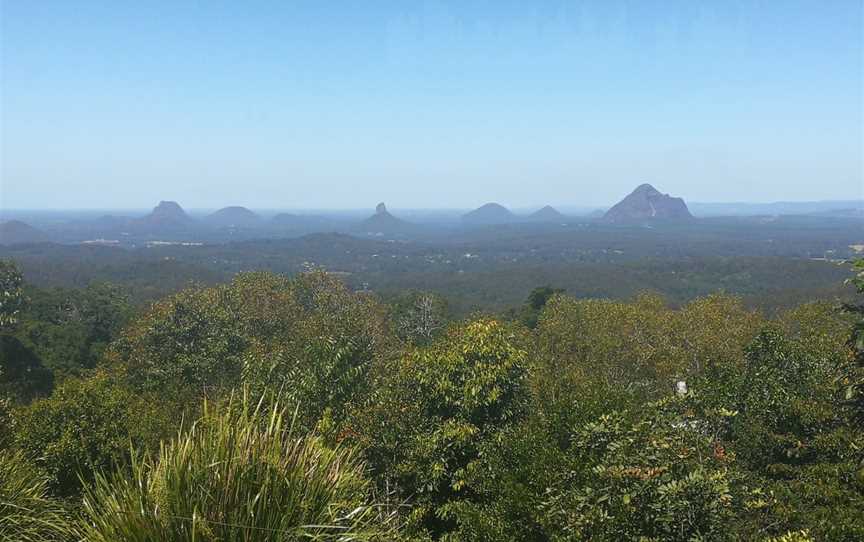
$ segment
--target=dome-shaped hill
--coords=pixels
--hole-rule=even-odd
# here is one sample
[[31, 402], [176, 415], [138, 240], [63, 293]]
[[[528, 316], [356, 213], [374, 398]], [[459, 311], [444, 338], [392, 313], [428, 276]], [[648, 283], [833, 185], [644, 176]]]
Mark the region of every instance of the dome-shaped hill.
[[542, 222], [559, 223], [567, 220], [567, 217], [549, 205], [547, 205], [528, 216], [527, 220], [534, 222]]
[[193, 221], [186, 213], [179, 204], [173, 201], [161, 201], [153, 210], [153, 211], [138, 221], [138, 225], [148, 228], [159, 229], [184, 227], [190, 225]]
[[516, 221], [516, 217], [511, 211], [499, 204], [495, 203], [488, 203], [462, 216], [463, 223], [470, 225], [483, 225], [506, 224]]
[[229, 206], [218, 210], [206, 217], [205, 220], [208, 224], [221, 227], [251, 226], [259, 223], [260, 218], [257, 214], [246, 208], [241, 206]]

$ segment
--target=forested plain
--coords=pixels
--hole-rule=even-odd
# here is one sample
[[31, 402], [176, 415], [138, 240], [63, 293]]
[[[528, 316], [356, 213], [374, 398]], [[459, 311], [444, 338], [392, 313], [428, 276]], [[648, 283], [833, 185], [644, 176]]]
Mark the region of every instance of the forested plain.
[[336, 236], [132, 250], [58, 245], [3, 248], [0, 301], [0, 540], [55, 541], [303, 540], [486, 541], [667, 540], [854, 541], [864, 539], [864, 266], [832, 255], [844, 248], [833, 234], [787, 240], [772, 232], [771, 251], [760, 238], [702, 249], [705, 232], [683, 234], [672, 244], [644, 242], [649, 231], [605, 241], [564, 254], [571, 242], [539, 245], [530, 234], [507, 250], [480, 239], [460, 245], [407, 243]]
[[789, 308], [807, 300], [848, 296], [851, 290], [841, 286], [847, 272], [835, 264], [852, 257], [864, 238], [864, 224], [860, 220], [781, 216], [777, 217], [710, 218], [683, 223], [655, 223], [650, 227], [609, 225], [596, 222], [575, 222], [571, 224], [518, 224], [470, 228], [430, 228], [417, 237], [319, 233], [297, 237], [269, 238], [195, 245], [165, 244], [119, 247], [84, 244], [36, 244], [0, 247], [0, 259], [15, 260], [32, 286], [78, 288], [105, 281], [123, 287], [134, 305], [145, 305], [193, 284], [214, 285], [230, 280], [237, 272], [264, 271], [290, 275], [317, 269], [335, 274], [353, 290], [371, 290], [386, 300], [419, 289], [444, 296], [453, 315], [463, 317], [477, 310], [502, 312], [520, 304], [534, 287], [550, 284], [580, 298], [628, 298], [647, 290], [660, 293], [674, 306], [719, 291], [741, 296], [748, 306], [769, 310]]

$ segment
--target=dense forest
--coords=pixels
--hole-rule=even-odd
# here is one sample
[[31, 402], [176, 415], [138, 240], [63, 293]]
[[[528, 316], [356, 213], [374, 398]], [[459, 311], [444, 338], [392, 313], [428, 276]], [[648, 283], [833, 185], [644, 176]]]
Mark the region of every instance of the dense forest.
[[[305, 540], [455, 541], [684, 540], [856, 541], [864, 538], [864, 265], [833, 266], [816, 292], [842, 292], [841, 272], [859, 295], [763, 310], [739, 297], [699, 287], [672, 299], [636, 286], [639, 276], [618, 296], [560, 285], [534, 287], [519, 306], [456, 311], [440, 293], [395, 287], [383, 296], [319, 270], [295, 273], [242, 272], [229, 278], [218, 273], [197, 285], [178, 284], [136, 300], [133, 283], [29, 284], [15, 263], [0, 263], [0, 398], [0, 540], [52, 541]], [[780, 283], [798, 274], [782, 267], [791, 260], [764, 258], [760, 272]], [[696, 259], [676, 270], [699, 269]], [[74, 272], [74, 263], [54, 273]]]
[[618, 225], [593, 222], [566, 224], [514, 224], [456, 229], [430, 228], [429, 236], [416, 239], [320, 233], [293, 238], [264, 238], [198, 245], [160, 244], [131, 247], [38, 243], [0, 246], [0, 259], [14, 259], [31, 285], [43, 288], [85, 288], [93, 283], [109, 282], [123, 287], [133, 305], [142, 306], [194, 284], [213, 286], [231, 280], [238, 272], [263, 271], [289, 275], [323, 269], [337, 276], [353, 290], [371, 290], [386, 300], [400, 297], [407, 290], [424, 290], [445, 298], [452, 315], [462, 318], [477, 310], [502, 313], [521, 303], [537, 285], [551, 284], [578, 298], [630, 298], [646, 290], [662, 294], [674, 307], [721, 290], [741, 297], [747, 306], [774, 312], [814, 299], [848, 298], [853, 292], [842, 284], [847, 272], [838, 263], [855, 256], [863, 246], [864, 221], [818, 217], [724, 217], [676, 223], [658, 222], [646, 225]]

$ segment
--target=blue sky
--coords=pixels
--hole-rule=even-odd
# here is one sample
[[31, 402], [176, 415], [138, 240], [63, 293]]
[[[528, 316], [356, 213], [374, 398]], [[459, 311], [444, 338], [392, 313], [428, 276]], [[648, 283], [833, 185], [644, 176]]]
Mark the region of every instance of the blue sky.
[[861, 1], [601, 1], [293, 2], [181, 1], [151, 2], [1, 0], [0, 208], [141, 208], [171, 198], [192, 209], [237, 204], [260, 208], [359, 208], [384, 200], [392, 207], [471, 207], [491, 200], [512, 206], [609, 204], [643, 181], [692, 201], [748, 201], [850, 199], [864, 196], [864, 62]]

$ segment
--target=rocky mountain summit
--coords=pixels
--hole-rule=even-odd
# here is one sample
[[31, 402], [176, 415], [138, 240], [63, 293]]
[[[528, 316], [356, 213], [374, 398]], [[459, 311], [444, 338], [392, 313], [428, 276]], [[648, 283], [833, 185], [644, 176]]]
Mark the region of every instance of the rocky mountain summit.
[[412, 224], [394, 216], [387, 210], [385, 203], [381, 202], [376, 207], [375, 214], [361, 222], [359, 229], [364, 232], [372, 234], [380, 233], [385, 234], [394, 234], [403, 233], [413, 228]]
[[692, 218], [691, 214], [682, 198], [674, 197], [660, 192], [650, 184], [645, 183], [639, 186], [630, 194], [606, 212], [603, 218], [604, 221], [614, 223], [624, 223], [657, 220], [684, 220]]

